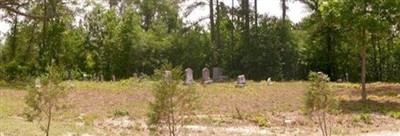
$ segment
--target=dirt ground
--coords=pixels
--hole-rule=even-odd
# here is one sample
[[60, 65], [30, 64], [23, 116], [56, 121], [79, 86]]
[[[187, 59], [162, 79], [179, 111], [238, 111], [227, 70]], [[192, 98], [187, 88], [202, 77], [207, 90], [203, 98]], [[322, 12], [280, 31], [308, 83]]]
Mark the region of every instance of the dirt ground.
[[[234, 82], [212, 84], [207, 86], [196, 84], [195, 86], [201, 98], [201, 104], [191, 122], [181, 128], [181, 134], [198, 136], [209, 135], [321, 135], [318, 125], [312, 118], [303, 114], [301, 110], [302, 102], [302, 97], [307, 88], [307, 82], [277, 82], [270, 84], [264, 81], [258, 82], [250, 82], [243, 88], [236, 88]], [[149, 135], [146, 123], [149, 102], [153, 100], [151, 89], [152, 83], [148, 81], [140, 83], [134, 82], [123, 81], [119, 82], [73, 82], [75, 88], [63, 102], [67, 108], [55, 114], [52, 134], [58, 135]], [[348, 83], [331, 83], [332, 89], [336, 89], [340, 103], [340, 113], [336, 115], [330, 115], [331, 129], [333, 135], [399, 135], [400, 129], [400, 118], [395, 114], [400, 114], [400, 84], [378, 83], [368, 84], [368, 102], [360, 102], [359, 85]], [[0, 136], [7, 135], [38, 135], [42, 134], [37, 124], [28, 122], [23, 118], [25, 90], [4, 88], [0, 90]]]

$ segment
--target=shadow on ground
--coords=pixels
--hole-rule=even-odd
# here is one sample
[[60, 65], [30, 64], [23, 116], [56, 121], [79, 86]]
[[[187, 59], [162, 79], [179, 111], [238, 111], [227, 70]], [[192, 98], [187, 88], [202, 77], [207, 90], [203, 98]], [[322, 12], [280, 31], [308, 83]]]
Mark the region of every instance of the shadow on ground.
[[380, 86], [372, 87], [367, 90], [369, 90], [368, 93], [370, 95], [374, 95], [380, 97], [385, 96], [392, 97], [396, 97], [400, 96], [400, 86], [396, 85], [397, 86], [391, 85], [389, 86]]
[[340, 101], [340, 107], [343, 113], [379, 113], [386, 114], [392, 112], [400, 112], [400, 103], [396, 102], [387, 101], [383, 102], [378, 101], [374, 100], [367, 100], [363, 102], [364, 101], [358, 100], [344, 100]]

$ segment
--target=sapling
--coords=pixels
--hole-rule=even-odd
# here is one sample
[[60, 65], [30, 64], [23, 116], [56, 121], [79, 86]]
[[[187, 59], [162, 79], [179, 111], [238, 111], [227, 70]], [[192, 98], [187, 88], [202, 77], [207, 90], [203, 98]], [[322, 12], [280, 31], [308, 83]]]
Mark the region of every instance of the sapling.
[[155, 70], [155, 75], [157, 80], [154, 86], [153, 94], [156, 99], [150, 103], [150, 108], [148, 124], [151, 134], [156, 135], [166, 133], [171, 136], [179, 135], [181, 130], [183, 126], [190, 118], [194, 114], [194, 110], [198, 107], [198, 96], [196, 92], [192, 86], [179, 86], [182, 80], [182, 75], [181, 68], [174, 68], [169, 64], [164, 64], [161, 69]]
[[331, 130], [329, 125], [327, 121], [328, 119], [328, 113], [333, 113], [337, 111], [336, 109], [338, 105], [338, 102], [336, 98], [335, 100], [335, 92], [329, 88], [328, 84], [329, 80], [328, 76], [324, 74], [321, 72], [315, 73], [317, 72], [310, 72], [309, 77], [310, 83], [308, 91], [305, 93], [304, 100], [304, 109], [306, 114], [311, 115], [311, 117], [313, 117], [317, 118], [317, 122], [322, 132], [323, 136], [326, 136], [331, 135]]
[[[26, 101], [24, 102], [29, 106], [25, 109], [24, 114], [28, 121], [34, 121], [36, 118], [39, 122], [41, 130], [45, 132], [47, 136], [49, 135], [52, 118], [57, 109], [61, 109], [62, 104], [60, 100], [66, 97], [68, 93], [70, 87], [66, 84], [62, 82], [60, 72], [56, 69], [58, 68], [50, 67], [48, 69], [48, 73], [39, 78], [35, 82], [35, 86], [28, 87], [28, 93], [26, 97], [25, 96]], [[44, 125], [40, 120], [44, 119], [46, 123]]]

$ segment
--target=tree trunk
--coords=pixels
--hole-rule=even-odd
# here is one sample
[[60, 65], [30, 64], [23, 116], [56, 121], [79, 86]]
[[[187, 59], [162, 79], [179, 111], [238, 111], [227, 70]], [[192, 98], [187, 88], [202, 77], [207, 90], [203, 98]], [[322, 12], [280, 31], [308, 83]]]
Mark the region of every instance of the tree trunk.
[[11, 30], [11, 41], [10, 45], [11, 49], [10, 58], [9, 60], [11, 61], [15, 58], [17, 49], [17, 41], [18, 29], [17, 25], [18, 27], [18, 14], [15, 14], [14, 17], [13, 22], [13, 26]]
[[232, 45], [233, 46], [234, 32], [234, 21], [233, 23], [234, 19], [234, 0], [232, 0], [232, 4], [231, 2], [232, 6], [231, 13], [231, 26], [232, 24], [231, 29], [231, 38], [230, 45], [233, 49]]
[[281, 5], [282, 3], [281, 7], [282, 5], [282, 20], [284, 20], [285, 22], [286, 18], [286, 12], [287, 8], [286, 4], [286, 0], [281, 0]]
[[[42, 73], [45, 69], [46, 64], [45, 53], [47, 41], [46, 42], [47, 36], [47, 27], [48, 21], [47, 17], [42, 19], [43, 23], [42, 32], [42, 39], [39, 49], [39, 57], [38, 55], [39, 63], [39, 68]], [[48, 12], [47, 5], [47, 0], [44, 0], [43, 3], [43, 16], [47, 16]]]
[[217, 16], [216, 21], [216, 51], [215, 49], [216, 53], [215, 52], [216, 56], [216, 65], [221, 64], [222, 59], [221, 56], [221, 51], [220, 51], [222, 47], [221, 46], [220, 28], [221, 15], [220, 14], [220, 5], [219, 0], [216, 0], [216, 18]]
[[[257, 9], [258, 11], [257, 6], [257, 0], [254, 0], [254, 10], [255, 16], [254, 14], [255, 20], [255, 25], [256, 29], [255, 30], [257, 31], [258, 23], [258, 13]], [[257, 32], [255, 33], [258, 34]]]
[[[361, 79], [362, 89], [361, 91], [362, 101], [366, 101], [367, 100], [366, 85], [366, 56], [367, 40], [367, 31], [364, 25], [362, 28], [362, 62]], [[368, 13], [367, 12], [367, 4], [365, 1], [364, 6], [364, 14]]]
[[247, 46], [249, 45], [250, 37], [250, 17], [249, 13], [250, 15], [249, 6], [249, 0], [244, 0], [243, 3], [244, 1], [243, 6], [244, 6], [243, 8], [245, 15], [245, 23], [244, 38], [244, 45]]
[[362, 98], [362, 101], [366, 101], [367, 97], [366, 90], [366, 42], [367, 44], [366, 39], [366, 31], [364, 27], [363, 30], [363, 37], [362, 58], [362, 65], [361, 78], [362, 90], [361, 94]]
[[47, 125], [46, 132], [46, 136], [49, 136], [49, 133], [51, 122], [52, 117], [51, 119], [52, 116], [52, 105], [53, 107], [52, 102], [50, 102], [48, 112], [48, 118], [47, 122], [48, 120]]
[[215, 35], [214, 30], [214, 14], [213, 1], [215, 0], [210, 0], [209, 7], [210, 8], [210, 12], [209, 15], [210, 13], [209, 19], [210, 17], [210, 30], [211, 38], [211, 42], [214, 43], [214, 37], [215, 39], [214, 35], [215, 37], [214, 33]]

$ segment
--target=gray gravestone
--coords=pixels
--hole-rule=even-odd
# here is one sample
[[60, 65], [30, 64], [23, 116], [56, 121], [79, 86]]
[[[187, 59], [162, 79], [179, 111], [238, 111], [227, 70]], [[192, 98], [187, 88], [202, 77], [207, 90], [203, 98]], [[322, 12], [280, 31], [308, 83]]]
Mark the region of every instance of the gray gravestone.
[[42, 84], [41, 86], [41, 82], [39, 78], [36, 78], [35, 81], [35, 88], [41, 88]]
[[209, 69], [207, 68], [203, 68], [202, 72], [202, 76], [203, 84], [209, 84], [213, 82], [213, 80], [211, 80], [210, 75]]
[[221, 68], [215, 67], [213, 69], [213, 80], [216, 81], [223, 81], [228, 79], [228, 77], [223, 75], [223, 71], [225, 71]]
[[246, 85], [246, 80], [244, 75], [239, 75], [237, 78], [237, 82], [236, 87], [242, 87]]
[[112, 75], [112, 81], [115, 82], [116, 82], [116, 76], [114, 75]]
[[237, 84], [246, 84], [246, 80], [244, 75], [239, 75], [237, 79]]
[[172, 72], [170, 71], [164, 71], [164, 80], [168, 85], [171, 84], [172, 80]]
[[191, 68], [187, 68], [186, 70], [185, 68], [185, 80], [184, 84], [186, 84], [186, 85], [195, 83], [194, 79], [193, 78], [193, 70]]
[[100, 81], [103, 82], [104, 82], [104, 75], [100, 75]]

